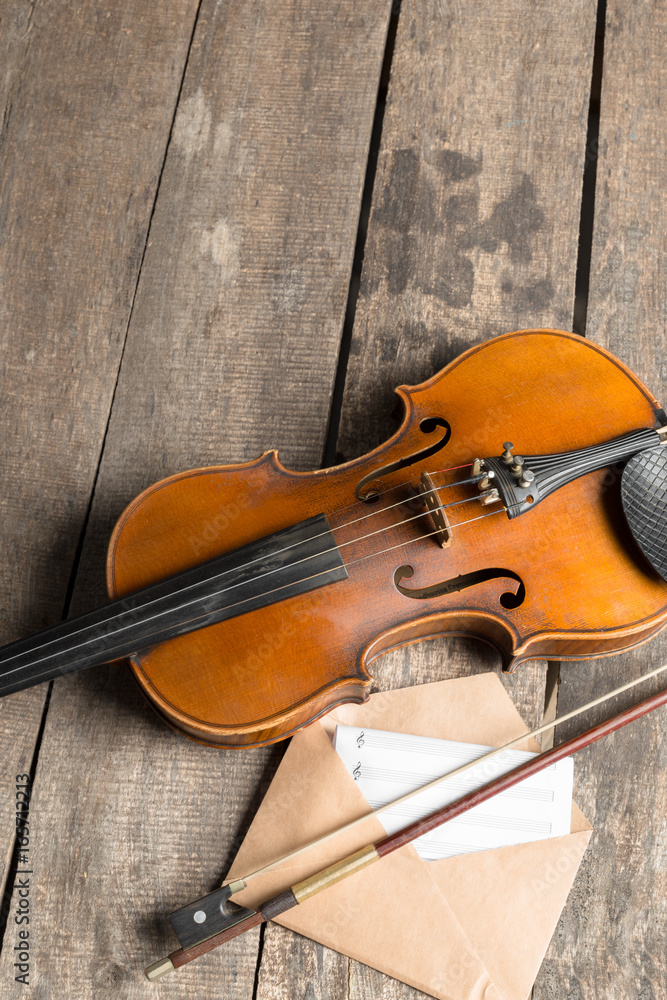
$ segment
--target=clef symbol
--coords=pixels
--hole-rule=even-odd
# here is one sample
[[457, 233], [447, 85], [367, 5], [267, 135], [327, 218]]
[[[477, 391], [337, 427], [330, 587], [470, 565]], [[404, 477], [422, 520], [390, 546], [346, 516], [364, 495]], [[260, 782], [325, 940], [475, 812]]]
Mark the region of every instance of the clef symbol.
[[356, 742], [358, 747], [362, 747], [365, 743], [364, 734], [365, 736], [364, 731], [361, 731], [359, 735], [356, 740]]
[[361, 776], [361, 762], [359, 762], [352, 772], [355, 781], [358, 781]]

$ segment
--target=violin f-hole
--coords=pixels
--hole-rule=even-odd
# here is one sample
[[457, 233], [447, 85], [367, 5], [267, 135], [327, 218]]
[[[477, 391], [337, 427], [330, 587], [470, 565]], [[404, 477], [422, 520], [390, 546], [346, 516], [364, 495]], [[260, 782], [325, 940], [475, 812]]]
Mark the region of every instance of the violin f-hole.
[[452, 578], [427, 587], [417, 588], [409, 588], [402, 585], [401, 580], [411, 578], [414, 574], [414, 568], [409, 565], [402, 565], [395, 570], [394, 577], [394, 584], [396, 588], [403, 596], [418, 600], [426, 600], [456, 593], [492, 579], [511, 579], [517, 581], [519, 585], [515, 591], [508, 591], [501, 594], [499, 600], [501, 606], [509, 610], [520, 606], [525, 598], [525, 587], [520, 576], [512, 571], [502, 568], [489, 568], [475, 571]]
[[443, 417], [432, 417], [423, 419], [419, 426], [422, 433], [430, 435], [440, 428], [444, 430], [436, 442], [428, 447], [371, 472], [360, 480], [355, 490], [356, 498], [363, 502], [371, 503], [376, 501], [380, 495], [380, 491], [374, 488], [377, 482], [394, 472], [412, 465], [438, 452], [447, 444], [451, 436], [451, 426]]

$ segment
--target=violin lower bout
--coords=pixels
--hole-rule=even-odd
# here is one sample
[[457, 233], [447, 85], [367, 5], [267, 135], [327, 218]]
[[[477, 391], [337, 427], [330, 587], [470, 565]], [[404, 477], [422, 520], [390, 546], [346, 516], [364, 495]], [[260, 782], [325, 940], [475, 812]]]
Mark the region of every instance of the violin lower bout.
[[[582, 658], [616, 652], [642, 643], [663, 628], [667, 614], [665, 585], [641, 565], [620, 523], [610, 535], [609, 517], [600, 501], [604, 494], [604, 471], [572, 483], [525, 518], [510, 521], [503, 515], [477, 521], [446, 550], [427, 537], [415, 547], [388, 551], [349, 567], [347, 578], [162, 643], [133, 657], [130, 664], [141, 688], [164, 720], [193, 739], [220, 747], [262, 746], [283, 739], [343, 702], [364, 702], [373, 681], [368, 666], [385, 651], [442, 634], [476, 637], [499, 651], [505, 670], [513, 670], [522, 660], [538, 658]], [[183, 523], [182, 511], [186, 493], [189, 507], [210, 509], [211, 493], [232, 497], [237, 469], [208, 469], [176, 478], [143, 496], [115, 540], [112, 591], [144, 585], [159, 555], [162, 574], [179, 571], [192, 561], [192, 529]], [[303, 477], [283, 473], [271, 458], [244, 469], [244, 480], [257, 486], [252, 495], [265, 496], [270, 482], [272, 502], [260, 521], [269, 530], [277, 530], [288, 509], [305, 518], [314, 513], [302, 499], [312, 503], [323, 474], [302, 494]], [[256, 520], [239, 518], [223, 525], [228, 547], [239, 547], [261, 531]], [[588, 515], [570, 519], [567, 535], [558, 544], [554, 529], [573, 508]], [[355, 481], [343, 466], [327, 475], [329, 488], [337, 479]], [[205, 558], [221, 547], [210, 532]], [[172, 539], [170, 563], [165, 565], [166, 539]], [[448, 592], [437, 594], [441, 581], [450, 581]], [[415, 527], [409, 523], [402, 529], [408, 539]], [[580, 557], [585, 547], [587, 572]]]

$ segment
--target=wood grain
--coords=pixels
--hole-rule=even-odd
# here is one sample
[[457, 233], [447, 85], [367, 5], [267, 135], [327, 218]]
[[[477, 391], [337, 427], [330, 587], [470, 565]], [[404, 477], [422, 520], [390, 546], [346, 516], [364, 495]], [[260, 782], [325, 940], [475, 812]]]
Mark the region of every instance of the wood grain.
[[[667, 923], [667, 827], [664, 804], [667, 799], [667, 718], [662, 710], [579, 755], [575, 765], [578, 800], [595, 828], [585, 863], [545, 961], [536, 1000], [566, 996], [591, 998], [621, 997], [656, 998], [664, 994], [667, 977], [665, 930]], [[658, 4], [627, 5], [611, 0], [607, 6], [594, 228], [587, 335], [620, 356], [642, 377], [664, 405], [667, 395], [664, 360], [667, 347], [667, 279], [664, 251], [667, 234], [667, 212], [665, 205], [667, 110], [663, 101], [667, 76], [667, 16]], [[634, 653], [595, 664], [574, 664], [561, 667], [560, 712], [666, 661], [667, 643], [662, 635]]]
[[[306, 997], [310, 1000], [346, 1000], [349, 996], [349, 965], [357, 965], [338, 953], [321, 945], [306, 939], [279, 925], [267, 925], [256, 996], [269, 997], [273, 1000], [292, 1000], [296, 996]], [[394, 982], [389, 977], [379, 976], [384, 982], [393, 986]]]
[[[340, 460], [362, 454], [386, 439], [394, 428], [389, 419], [396, 384], [419, 384], [472, 344], [515, 328], [543, 326], [571, 328], [588, 99], [595, 27], [595, 7], [584, 1], [561, 6], [517, 3], [450, 5], [404, 2], [401, 6], [346, 383], [338, 450]], [[478, 643], [447, 639], [428, 642], [387, 655], [372, 665], [378, 688], [387, 689], [498, 668], [497, 656]], [[299, 958], [278, 958], [285, 934], [268, 924], [265, 934], [263, 961], [277, 961], [284, 973], [280, 981], [260, 975], [258, 998], [264, 1000], [301, 994], [298, 969], [321, 961], [321, 947], [299, 938]], [[352, 997], [415, 997], [416, 991], [351, 961], [344, 986], [340, 969], [331, 987]], [[529, 664], [504, 681], [529, 725], [538, 725], [544, 703], [544, 664]], [[479, 385], [479, 417], [489, 428], [484, 409], [484, 385]], [[506, 439], [497, 427], [497, 444]]]
[[[594, 34], [594, 10], [588, 0], [557, 6], [544, 2], [529, 5], [509, 0], [503, 3], [443, 7], [437, 3], [405, 3], [401, 9], [345, 393], [339, 448], [344, 459], [368, 450], [386, 437], [395, 384], [418, 385], [472, 344], [513, 329], [545, 327], [571, 329], [588, 98]], [[480, 420], [484, 420], [484, 385], [479, 386]], [[506, 439], [498, 426], [498, 447]]]
[[[73, 606], [79, 611], [103, 598], [103, 549], [114, 519], [137, 491], [164, 475], [196, 464], [244, 460], [275, 444], [295, 468], [315, 468], [322, 453], [389, 3], [316, 4], [203, 3], [136, 300], [133, 296], [196, 4], [179, 0], [148, 10], [135, 3], [58, 5], [17, 1], [3, 6], [0, 37], [0, 297], [2, 470], [0, 587], [5, 641], [58, 618], [87, 511], [130, 314], [132, 319]], [[339, 453], [349, 459], [388, 437], [394, 384], [420, 382], [472, 343], [520, 326], [570, 326], [595, 13], [590, 1], [449, 5], [403, 1], [343, 408]], [[118, 668], [57, 682], [44, 739], [31, 814], [35, 832], [34, 954], [30, 993], [35, 997], [252, 996], [260, 998], [415, 996], [414, 991], [276, 926], [267, 927], [257, 971], [257, 934], [149, 988], [140, 968], [176, 945], [166, 930], [167, 911], [217, 884], [280, 759], [280, 749], [225, 754], [187, 743], [159, 723]], [[534, 1000], [613, 996], [662, 997], [665, 980], [665, 770], [664, 721], [658, 714], [577, 757], [578, 799], [597, 831], [534, 991]], [[588, 335], [620, 356], [665, 401], [664, 198], [664, 10], [609, 1]], [[438, 640], [386, 655], [372, 667], [378, 687], [389, 688], [498, 667], [495, 653], [470, 641]], [[0, 860], [10, 858], [15, 774], [28, 767], [44, 699], [39, 689], [1, 701]], [[616, 660], [562, 668], [561, 712], [666, 658], [664, 638]], [[531, 663], [504, 681], [529, 725], [541, 721], [544, 667]], [[2, 959], [0, 998], [26, 994], [13, 980], [10, 932]]]
[[[59, 619], [92, 491], [153, 202], [188, 43], [195, 2], [184, 0], [152, 14], [130, 0], [103, 8], [89, 1], [69, 6], [15, 2], [3, 5], [0, 36], [0, 353], [1, 391], [0, 601], [3, 608], [0, 641], [6, 642]], [[4, 866], [13, 845], [15, 774], [29, 770], [45, 696], [44, 687], [5, 699], [0, 706], [0, 852]]]
[[[202, 4], [155, 208], [87, 532], [73, 611], [91, 605], [104, 597], [104, 550], [114, 519], [139, 490], [165, 474], [214, 461], [241, 460], [274, 445], [283, 446], [286, 460], [315, 467], [322, 453], [354, 244], [367, 152], [390, 3], [380, 0], [361, 6], [348, 0], [332, 6], [304, 0], [279, 5], [239, 2]], [[173, 948], [167, 912], [214, 886], [224, 873], [275, 766], [276, 751], [228, 753], [206, 749], [170, 732], [146, 707], [125, 670], [109, 669], [56, 681], [43, 740], [32, 807], [36, 858], [31, 993], [35, 997], [104, 998], [154, 995], [188, 997], [251, 996], [257, 958], [257, 935], [251, 935], [153, 987], [145, 983], [142, 968]], [[3, 957], [1, 997], [23, 996], [23, 986], [12, 982], [9, 951]], [[162, 5], [165, 18], [178, 20], [178, 6]], [[163, 58], [176, 58], [171, 45], [163, 43]], [[86, 46], [86, 33], [74, 31], [79, 45]]]

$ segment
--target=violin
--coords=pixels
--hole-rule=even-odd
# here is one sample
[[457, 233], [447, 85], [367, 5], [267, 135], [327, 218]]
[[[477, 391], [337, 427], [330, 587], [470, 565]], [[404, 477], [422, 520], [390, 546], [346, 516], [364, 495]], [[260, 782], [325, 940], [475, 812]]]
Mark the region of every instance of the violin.
[[110, 540], [107, 562], [108, 605], [0, 648], [0, 695], [104, 662], [128, 658], [137, 683], [163, 720], [193, 739], [219, 747], [260, 746], [284, 739], [341, 703], [365, 701], [371, 684], [370, 663], [386, 651], [441, 634], [474, 636], [496, 648], [507, 671], [528, 659], [578, 659], [616, 653], [647, 641], [667, 624], [667, 417], [649, 390], [619, 359], [580, 336], [556, 330], [528, 330], [504, 335], [470, 349], [422, 385], [396, 389], [405, 413], [396, 434], [370, 454], [333, 468], [307, 473], [286, 470], [273, 450], [248, 463], [196, 469], [166, 478], [142, 492], [121, 515]]

